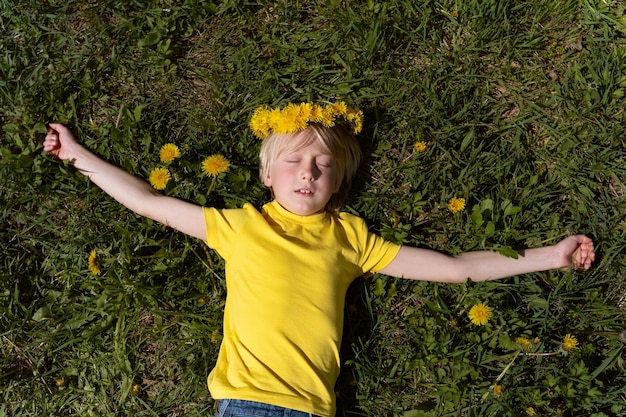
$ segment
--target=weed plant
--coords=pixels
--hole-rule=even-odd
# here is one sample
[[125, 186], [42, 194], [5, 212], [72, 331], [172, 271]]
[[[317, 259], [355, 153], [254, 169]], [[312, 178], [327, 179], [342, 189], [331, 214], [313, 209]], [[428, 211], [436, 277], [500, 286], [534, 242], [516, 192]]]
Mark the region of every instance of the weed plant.
[[[259, 143], [246, 127], [255, 106], [293, 101], [342, 99], [366, 111], [366, 131], [360, 136], [368, 155], [347, 209], [366, 218], [372, 230], [391, 240], [450, 253], [487, 248], [512, 256], [518, 248], [551, 244], [572, 233], [587, 233], [596, 243], [598, 258], [589, 273], [553, 271], [479, 284], [448, 285], [403, 281], [381, 276], [355, 282], [348, 296], [343, 371], [337, 386], [340, 416], [617, 416], [626, 414], [626, 289], [625, 150], [626, 28], [625, 3], [611, 0], [529, 0], [242, 1], [0, 0], [0, 213], [0, 416], [208, 416], [214, 407], [205, 383], [219, 347], [224, 290], [223, 261], [203, 244], [126, 211], [70, 167], [42, 154], [41, 145], [49, 121], [65, 122], [92, 151], [146, 180], [159, 162], [159, 150], [165, 143], [176, 143], [182, 155], [167, 165], [173, 177], [163, 192], [201, 204], [236, 208], [249, 201], [260, 207], [270, 196], [256, 178]], [[212, 181], [199, 167], [206, 156], [223, 154], [232, 165]], [[484, 326], [473, 325], [467, 316], [471, 306], [484, 303], [493, 314]], [[454, 212], [447, 207], [452, 198], [465, 199], [465, 209]]]

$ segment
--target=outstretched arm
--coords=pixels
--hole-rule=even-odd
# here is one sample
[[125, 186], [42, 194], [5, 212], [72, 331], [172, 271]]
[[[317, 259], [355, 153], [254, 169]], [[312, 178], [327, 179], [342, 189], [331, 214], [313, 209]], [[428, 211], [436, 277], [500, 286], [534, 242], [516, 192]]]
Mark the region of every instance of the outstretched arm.
[[504, 256], [496, 252], [484, 251], [467, 252], [455, 257], [448, 256], [431, 250], [409, 247], [402, 247], [394, 260], [385, 268], [378, 272], [401, 278], [442, 282], [461, 283], [469, 278], [473, 281], [480, 281], [493, 280], [516, 275], [558, 268], [565, 269], [572, 267], [576, 270], [585, 270], [589, 268], [595, 257], [593, 242], [585, 235], [575, 235], [564, 239], [556, 245], [521, 251], [517, 259]]
[[206, 230], [201, 206], [163, 195], [154, 190], [148, 183], [109, 163], [100, 158], [78, 143], [70, 131], [64, 126], [60, 124], [51, 124], [43, 144], [44, 150], [50, 154], [62, 160], [68, 160], [82, 173], [113, 198], [131, 210], [141, 215], [160, 222], [186, 234], [206, 240]]

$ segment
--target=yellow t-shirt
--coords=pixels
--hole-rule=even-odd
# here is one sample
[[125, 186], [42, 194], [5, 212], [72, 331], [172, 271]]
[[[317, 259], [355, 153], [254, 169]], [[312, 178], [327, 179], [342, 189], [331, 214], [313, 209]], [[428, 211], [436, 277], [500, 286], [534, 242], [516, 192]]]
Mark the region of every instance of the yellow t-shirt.
[[221, 210], [204, 208], [208, 245], [216, 250], [226, 261], [227, 296], [224, 314], [224, 334], [216, 365], [207, 379], [210, 391], [214, 399], [232, 398], [261, 402], [324, 416], [333, 416], [335, 412], [334, 385], [339, 372], [339, 350], [341, 342], [345, 296], [349, 284], [360, 275], [384, 269], [398, 254], [399, 247], [369, 232], [362, 218], [345, 213], [302, 216], [291, 214], [276, 202], [265, 204], [260, 214], [250, 203], [239, 209]]

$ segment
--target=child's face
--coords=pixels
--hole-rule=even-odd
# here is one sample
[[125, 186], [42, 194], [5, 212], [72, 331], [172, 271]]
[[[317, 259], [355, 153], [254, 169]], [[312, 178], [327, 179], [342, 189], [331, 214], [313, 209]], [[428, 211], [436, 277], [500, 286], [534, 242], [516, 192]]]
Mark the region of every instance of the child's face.
[[322, 212], [330, 198], [339, 188], [337, 177], [337, 163], [327, 148], [316, 140], [309, 145], [301, 147], [295, 143], [293, 147], [282, 152], [271, 165], [269, 172], [264, 181], [266, 186], [271, 187], [276, 201], [284, 208], [292, 213], [305, 216]]

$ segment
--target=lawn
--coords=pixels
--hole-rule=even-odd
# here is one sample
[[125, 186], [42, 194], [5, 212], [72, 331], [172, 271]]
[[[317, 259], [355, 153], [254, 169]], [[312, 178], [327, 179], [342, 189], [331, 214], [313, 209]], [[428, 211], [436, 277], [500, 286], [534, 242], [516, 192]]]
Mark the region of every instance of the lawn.
[[[453, 253], [487, 248], [511, 257], [518, 248], [548, 245], [576, 232], [594, 238], [598, 257], [589, 272], [549, 271], [492, 282], [455, 285], [404, 281], [380, 275], [356, 281], [347, 298], [342, 373], [337, 384], [338, 416], [617, 416], [626, 414], [626, 112], [626, 2], [607, 0], [530, 0], [244, 1], [0, 0], [0, 349], [0, 416], [209, 416], [214, 408], [205, 381], [218, 353], [225, 290], [223, 260], [204, 244], [126, 210], [69, 166], [41, 153], [47, 122], [65, 122], [91, 150], [147, 181], [155, 168], [167, 168], [172, 176], [163, 192], [200, 204], [231, 208], [250, 202], [259, 207], [271, 197], [257, 178], [259, 142], [246, 126], [255, 107], [293, 102], [343, 100], [366, 113], [362, 141], [366, 157], [345, 210], [365, 217], [371, 230], [392, 241]], [[231, 163], [228, 170], [211, 179], [201, 167], [210, 155], [222, 155]], [[493, 314], [485, 325], [473, 325], [467, 314], [477, 304], [486, 304]], [[179, 147], [181, 156], [169, 162], [160, 160], [160, 149], [169, 142]]]

